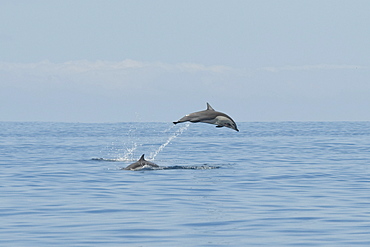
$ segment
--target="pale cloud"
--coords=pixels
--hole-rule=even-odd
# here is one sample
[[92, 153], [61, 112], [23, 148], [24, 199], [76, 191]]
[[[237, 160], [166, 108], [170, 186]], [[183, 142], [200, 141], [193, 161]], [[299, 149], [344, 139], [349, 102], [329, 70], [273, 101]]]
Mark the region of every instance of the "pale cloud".
[[105, 61], [90, 61], [86, 60], [72, 61], [61, 63], [53, 63], [47, 60], [35, 63], [10, 63], [0, 62], [0, 70], [10, 72], [23, 71], [27, 71], [36, 73], [40, 72], [55, 73], [83, 73], [91, 71], [114, 71], [136, 69], [148, 69], [146, 68], [161, 70], [175, 70], [189, 72], [201, 72], [220, 73], [229, 72], [236, 69], [225, 66], [218, 65], [214, 66], [206, 66], [201, 64], [191, 63], [170, 64], [158, 62], [144, 62], [127, 59], [119, 62]]
[[[217, 65], [213, 66], [191, 63], [172, 64], [159, 62], [145, 62], [127, 59], [122, 61], [115, 62], [111, 61], [90, 61], [86, 60], [74, 61], [70, 61], [62, 63], [54, 63], [47, 60], [35, 63], [0, 63], [0, 72], [7, 80], [0, 82], [0, 84], [7, 84], [13, 87], [30, 88], [36, 84], [42, 87], [43, 84], [59, 88], [67, 88], [85, 90], [92, 90], [91, 87], [96, 87], [109, 90], [116, 89], [138, 90], [139, 89], [150, 91], [158, 91], [158, 87], [162, 87], [161, 90], [165, 88], [178, 86], [177, 84], [186, 82], [187, 85], [195, 83], [198, 88], [202, 83], [209, 86], [211, 80], [216, 87], [215, 81], [222, 82], [222, 77], [226, 77], [238, 73], [238, 70], [230, 67]], [[177, 81], [168, 82], [170, 77], [175, 77]]]
[[[0, 107], [0, 114], [3, 120], [84, 121], [137, 121], [134, 117], [139, 113], [145, 116], [139, 121], [163, 121], [164, 117], [168, 121], [179, 113], [191, 110], [201, 110], [208, 100], [216, 109], [227, 110], [232, 115], [239, 116], [239, 121], [272, 120], [370, 119], [367, 108], [369, 101], [370, 84], [368, 83], [369, 67], [356, 65], [332, 65], [326, 64], [295, 66], [276, 66], [253, 69], [247, 68], [238, 68], [221, 65], [208, 65], [193, 63], [179, 63], [147, 62], [127, 59], [122, 61], [93, 61], [85, 60], [56, 63], [45, 61], [34, 63], [10, 63], [0, 62]], [[175, 108], [172, 102], [177, 102]], [[155, 106], [159, 109], [154, 111]]]
[[[0, 62], [0, 73], [3, 78], [0, 85], [27, 90], [37, 91], [45, 88], [49, 90], [66, 90], [78, 92], [89, 92], [98, 95], [105, 95], [119, 93], [128, 97], [138, 93], [152, 97], [164, 97], [168, 95], [178, 95], [190, 93], [194, 96], [199, 95], [210, 94], [216, 97], [225, 96], [242, 98], [247, 97], [254, 97], [265, 94], [277, 86], [277, 90], [286, 89], [292, 86], [286, 79], [274, 76], [270, 77], [268, 74], [280, 72], [328, 71], [332, 70], [343, 71], [368, 71], [370, 67], [358, 65], [333, 65], [327, 64], [292, 66], [276, 66], [253, 69], [237, 68], [221, 65], [206, 65], [194, 63], [182, 63], [174, 64], [159, 62], [146, 62], [127, 59], [122, 61], [93, 61], [83, 60], [60, 63], [54, 63], [47, 60], [35, 63], [10, 63]], [[313, 84], [300, 79], [294, 79], [300, 85], [312, 88], [313, 86], [322, 87], [323, 83]]]
[[0, 63], [0, 74], [5, 80], [0, 81], [0, 86], [5, 86], [24, 90], [39, 91], [66, 91], [70, 91], [86, 93], [102, 96], [119, 94], [128, 98], [138, 94], [150, 97], [166, 97], [170, 95], [185, 93], [190, 93], [193, 95], [209, 92], [211, 90], [215, 93], [223, 91], [233, 83], [228, 79], [241, 73], [240, 70], [225, 66], [213, 65], [215, 66], [209, 66], [193, 63], [185, 63], [173, 64], [158, 62], [145, 62], [127, 59], [122, 61], [90, 61], [86, 60], [74, 61], [70, 61], [62, 63], [54, 63], [47, 60], [35, 63]]
[[94, 77], [104, 75], [109, 77], [109, 75], [124, 75], [134, 74], [139, 71], [151, 75], [156, 75], [170, 72], [193, 73], [206, 73], [209, 75], [221, 76], [230, 75], [249, 76], [251, 73], [261, 71], [270, 72], [293, 71], [329, 70], [369, 70], [369, 66], [355, 65], [343, 65], [321, 64], [313, 65], [291, 66], [273, 66], [254, 69], [242, 68], [237, 68], [221, 65], [213, 65], [207, 66], [202, 64], [192, 63], [185, 63], [173, 64], [158, 62], [145, 62], [128, 59], [116, 62], [110, 61], [90, 61], [86, 60], [72, 61], [61, 63], [54, 63], [47, 60], [35, 63], [10, 63], [0, 62], [0, 72], [4, 73], [21, 75], [58, 76], [82, 75], [87, 77], [92, 76]]
[[231, 72], [236, 71], [236, 69], [226, 66], [217, 65], [213, 66], [206, 66], [201, 64], [189, 63], [182, 63], [174, 66], [180, 70], [190, 72], [205, 72], [220, 73]]
[[323, 64], [319, 64], [317, 65], [313, 65], [293, 66], [282, 66], [272, 67], [274, 66], [268, 67], [263, 67], [257, 70], [264, 71], [272, 72], [291, 71], [298, 71], [319, 70], [346, 70], [365, 69], [369, 69], [370, 67], [359, 65], [343, 65]]

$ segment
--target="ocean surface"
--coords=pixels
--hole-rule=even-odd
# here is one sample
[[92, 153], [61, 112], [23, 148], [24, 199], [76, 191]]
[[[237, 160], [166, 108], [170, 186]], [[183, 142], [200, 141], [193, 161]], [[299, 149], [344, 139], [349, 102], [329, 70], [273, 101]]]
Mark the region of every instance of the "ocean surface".
[[[258, 122], [238, 123], [240, 132], [207, 124], [137, 123], [96, 123], [0, 122], [0, 246], [203, 246], [370, 246], [370, 122]], [[148, 160], [160, 165], [160, 169], [145, 169], [137, 171], [120, 170], [139, 159], [143, 153]]]

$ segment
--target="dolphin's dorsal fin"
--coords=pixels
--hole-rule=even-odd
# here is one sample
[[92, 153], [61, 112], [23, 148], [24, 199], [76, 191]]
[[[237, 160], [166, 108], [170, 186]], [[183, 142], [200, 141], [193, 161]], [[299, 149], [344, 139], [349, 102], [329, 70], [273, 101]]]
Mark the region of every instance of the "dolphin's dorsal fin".
[[144, 157], [144, 153], [139, 160], [140, 161], [145, 161]]
[[215, 111], [210, 105], [207, 101], [207, 110]]

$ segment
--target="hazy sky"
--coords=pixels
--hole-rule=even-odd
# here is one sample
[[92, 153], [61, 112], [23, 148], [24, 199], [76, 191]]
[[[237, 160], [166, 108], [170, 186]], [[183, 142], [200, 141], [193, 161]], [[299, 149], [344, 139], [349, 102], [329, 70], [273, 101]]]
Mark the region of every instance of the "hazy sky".
[[188, 113], [205, 109], [207, 101], [216, 109], [232, 116], [236, 122], [249, 121], [292, 121], [370, 120], [370, 1], [347, 0], [269, 1], [198, 0], [194, 1], [108, 0], [43, 0], [0, 0], [0, 121], [50, 121], [81, 122], [174, 121]]

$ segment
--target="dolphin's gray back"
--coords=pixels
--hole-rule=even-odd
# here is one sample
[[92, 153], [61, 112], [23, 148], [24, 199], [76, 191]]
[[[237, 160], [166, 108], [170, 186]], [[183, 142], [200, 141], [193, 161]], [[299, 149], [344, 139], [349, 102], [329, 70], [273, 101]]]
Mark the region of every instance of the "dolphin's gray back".
[[123, 169], [128, 170], [136, 169], [142, 166], [143, 166], [141, 161], [138, 161], [130, 165]]
[[138, 161], [130, 165], [123, 169], [128, 170], [133, 170], [138, 168], [143, 167], [146, 165], [154, 167], [160, 167], [154, 163], [151, 162], [146, 160], [142, 157], [144, 159], [141, 159]]
[[209, 120], [215, 119], [218, 116], [224, 116], [230, 118], [229, 116], [223, 113], [212, 110], [204, 110], [202, 111], [201, 111], [189, 114], [181, 118], [178, 122], [184, 122], [188, 121], [193, 122], [203, 122]]

